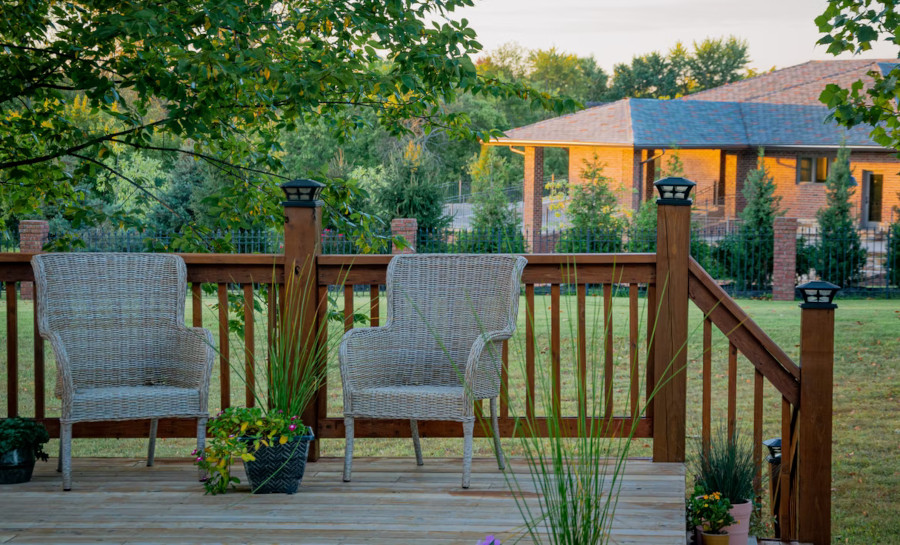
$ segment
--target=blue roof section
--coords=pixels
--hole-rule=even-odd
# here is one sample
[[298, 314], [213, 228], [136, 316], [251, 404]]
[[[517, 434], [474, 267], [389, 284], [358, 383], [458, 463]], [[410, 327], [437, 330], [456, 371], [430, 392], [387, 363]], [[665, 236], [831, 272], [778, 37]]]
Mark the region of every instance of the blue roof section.
[[741, 118], [740, 104], [727, 102], [681, 101], [671, 101], [652, 99], [631, 99], [631, 116], [634, 145], [638, 147], [691, 147], [748, 146], [747, 137]]
[[877, 64], [883, 76], [887, 76], [890, 71], [894, 68], [900, 63], [878, 62]]
[[838, 147], [844, 140], [848, 146], [882, 147], [870, 139], [868, 126], [858, 126], [848, 130], [827, 119], [829, 112], [825, 106], [790, 104], [643, 99], [624, 99], [619, 101], [507, 131], [507, 137], [498, 139], [498, 143], [556, 142], [607, 145], [632, 145], [639, 148], [681, 147], [688, 148], [742, 148], [764, 146], [774, 147], [783, 146]]

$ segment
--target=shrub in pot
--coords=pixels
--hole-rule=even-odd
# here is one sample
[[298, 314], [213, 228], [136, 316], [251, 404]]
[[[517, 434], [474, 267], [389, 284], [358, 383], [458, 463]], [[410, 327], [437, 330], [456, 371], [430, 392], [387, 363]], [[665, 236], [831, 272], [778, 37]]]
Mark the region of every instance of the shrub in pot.
[[702, 545], [724, 545], [729, 543], [730, 536], [724, 530], [736, 521], [731, 514], [732, 504], [723, 494], [717, 491], [713, 492], [706, 492], [698, 484], [688, 503], [688, 510], [691, 515], [691, 525], [697, 527], [701, 527]]
[[730, 434], [720, 428], [711, 435], [709, 449], [700, 451], [696, 468], [696, 484], [704, 493], [718, 492], [731, 503], [731, 513], [735, 523], [725, 528], [730, 537], [729, 545], [746, 545], [748, 541], [750, 518], [754, 506], [753, 501], [757, 494], [753, 482], [758, 472], [758, 465], [753, 456], [753, 448], [749, 441], [745, 439], [736, 431]]
[[43, 424], [30, 419], [16, 418], [8, 418], [0, 420], [0, 484], [14, 484], [30, 481], [36, 459], [47, 461], [49, 456], [43, 451], [43, 445], [49, 441], [49, 436]]
[[[312, 401], [323, 380], [322, 363], [328, 347], [323, 343], [306, 343], [302, 341], [323, 338], [314, 331], [301, 331], [299, 321], [306, 298], [278, 295], [286, 303], [273, 309], [276, 321], [268, 345], [268, 357], [264, 381], [249, 380], [241, 374], [245, 370], [234, 366], [233, 370], [252, 390], [256, 407], [229, 407], [208, 422], [209, 442], [202, 452], [194, 451], [195, 463], [205, 473], [204, 486], [208, 494], [224, 493], [240, 480], [231, 474], [231, 465], [239, 459], [243, 461], [253, 493], [295, 493], [303, 476], [310, 441], [314, 440], [311, 429], [301, 421], [301, 416]], [[285, 290], [290, 294], [296, 280], [289, 279]]]

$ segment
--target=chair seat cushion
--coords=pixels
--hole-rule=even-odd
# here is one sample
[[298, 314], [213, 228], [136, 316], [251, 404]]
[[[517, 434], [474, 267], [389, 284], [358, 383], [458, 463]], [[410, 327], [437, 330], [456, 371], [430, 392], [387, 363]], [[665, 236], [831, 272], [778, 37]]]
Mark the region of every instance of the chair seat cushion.
[[462, 421], [466, 412], [466, 404], [464, 388], [460, 386], [409, 385], [411, 386], [393, 386], [366, 388], [351, 391], [351, 410], [346, 416], [368, 418], [386, 418], [452, 420]]
[[166, 386], [134, 386], [132, 387], [119, 387], [76, 389], [72, 400], [70, 421], [144, 419], [160, 417], [199, 416], [201, 412], [200, 393], [195, 389]]

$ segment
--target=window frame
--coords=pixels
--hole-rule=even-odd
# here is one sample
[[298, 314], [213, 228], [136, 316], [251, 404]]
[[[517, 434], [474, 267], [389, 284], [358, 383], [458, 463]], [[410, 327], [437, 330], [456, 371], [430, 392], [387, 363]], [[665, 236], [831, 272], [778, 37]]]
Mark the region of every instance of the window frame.
[[[833, 159], [831, 155], [827, 154], [805, 153], [799, 153], [796, 158], [796, 178], [795, 182], [798, 184], [819, 184], [823, 185], [827, 179], [828, 172]], [[807, 180], [801, 179], [801, 165], [804, 160], [810, 160], [810, 179]], [[821, 180], [818, 179], [819, 169], [819, 162], [824, 160], [825, 166], [825, 173]]]

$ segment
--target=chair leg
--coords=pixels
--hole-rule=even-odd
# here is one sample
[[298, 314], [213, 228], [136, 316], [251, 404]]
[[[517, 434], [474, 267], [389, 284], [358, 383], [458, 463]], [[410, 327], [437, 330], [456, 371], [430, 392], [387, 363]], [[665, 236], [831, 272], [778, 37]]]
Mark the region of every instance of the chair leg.
[[155, 454], [155, 445], [158, 426], [158, 419], [153, 418], [150, 422], [149, 443], [148, 447], [147, 466], [151, 468], [154, 464]]
[[[198, 456], [201, 456], [205, 448], [207, 418], [198, 418], [197, 423], [197, 450]], [[199, 480], [203, 480], [205, 476], [205, 472], [203, 470], [199, 470]]]
[[462, 488], [468, 489], [470, 485], [472, 459], [473, 453], [474, 420], [463, 422], [464, 440], [464, 456], [463, 465]]
[[343, 482], [350, 482], [351, 478], [354, 434], [354, 417], [345, 417], [345, 453], [343, 477]]
[[411, 432], [412, 437], [413, 441], [417, 465], [420, 466], [424, 465], [417, 422], [416, 420], [410, 420]]
[[72, 479], [71, 476], [71, 453], [72, 431], [72, 423], [63, 423], [60, 428], [60, 437], [61, 449], [60, 454], [62, 475], [63, 479], [63, 490], [67, 491], [71, 490]]
[[498, 416], [497, 405], [497, 398], [495, 397], [490, 399], [490, 406], [495, 453], [497, 459], [499, 470], [505, 470], [505, 460], [500, 441]]

